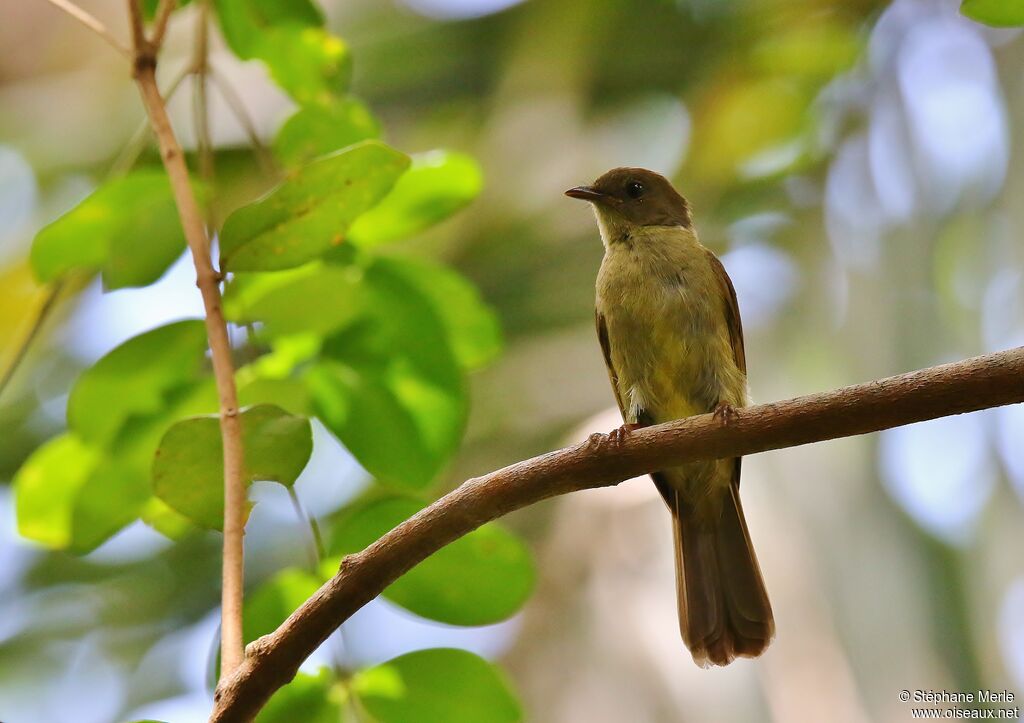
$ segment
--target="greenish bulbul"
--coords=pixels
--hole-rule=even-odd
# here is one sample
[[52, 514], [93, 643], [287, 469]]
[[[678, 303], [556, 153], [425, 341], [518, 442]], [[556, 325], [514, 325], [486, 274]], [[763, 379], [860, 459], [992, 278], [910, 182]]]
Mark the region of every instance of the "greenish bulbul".
[[[719, 259], [698, 241], [687, 202], [662, 175], [640, 168], [617, 168], [606, 173], [591, 185], [572, 188], [565, 195], [592, 203], [606, 252], [597, 279], [596, 308], [597, 333], [624, 425], [613, 434], [619, 439], [635, 428], [710, 412], [727, 423], [733, 409], [748, 404], [745, 355], [739, 310], [733, 285]], [[655, 473], [652, 478], [673, 516], [679, 617], [682, 637], [697, 665], [726, 665], [738, 656], [756, 657], [766, 649], [774, 634], [773, 615], [744, 518], [739, 496], [741, 458], [690, 463]]]

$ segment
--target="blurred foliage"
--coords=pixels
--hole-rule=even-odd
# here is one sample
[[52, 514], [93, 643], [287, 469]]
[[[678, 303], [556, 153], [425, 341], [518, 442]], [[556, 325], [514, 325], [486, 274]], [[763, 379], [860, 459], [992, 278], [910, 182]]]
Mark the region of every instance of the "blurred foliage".
[[[102, 270], [105, 288], [115, 289], [127, 286], [145, 286], [159, 279], [186, 247], [167, 176], [159, 171], [140, 171], [103, 185], [74, 209], [40, 231], [32, 248], [31, 260], [37, 279], [41, 282], [53, 281], [71, 272]], [[146, 238], [146, 245], [139, 249], [138, 238]]]
[[226, 221], [220, 236], [222, 268], [232, 271], [270, 271], [291, 268], [314, 259], [343, 242], [348, 224], [383, 198], [409, 165], [408, 158], [379, 142], [367, 141], [315, 160], [291, 173], [283, 184], [258, 201], [235, 211]]
[[260, 712], [256, 718], [256, 723], [290, 723], [295, 720], [311, 723], [343, 723], [342, 708], [344, 697], [339, 694], [338, 688], [330, 672], [323, 668], [317, 676], [301, 673], [290, 683], [277, 692]]
[[[352, 690], [362, 707], [376, 720], [382, 723], [400, 723], [413, 720], [424, 723], [505, 723], [522, 720], [522, 711], [498, 671], [489, 663], [466, 651], [451, 649], [436, 649], [410, 653], [374, 667], [359, 672], [352, 680]], [[454, 683], [459, 693], [453, 695], [438, 695], [439, 691], [449, 690]]]
[[1020, 0], [963, 0], [961, 10], [966, 16], [983, 23], [996, 27], [1011, 27], [1024, 25], [1024, 3]]
[[[248, 0], [216, 0], [214, 7], [227, 45], [241, 59], [259, 59], [299, 106], [280, 131], [273, 148], [288, 168], [280, 182], [258, 199], [235, 203], [218, 236], [222, 269], [231, 273], [224, 300], [228, 318], [250, 327], [251, 354], [240, 374], [246, 481], [267, 480], [293, 486], [313, 450], [307, 414], [316, 414], [380, 482], [424, 491], [455, 452], [464, 430], [468, 407], [466, 374], [492, 360], [501, 344], [496, 322], [467, 281], [441, 267], [376, 251], [439, 223], [469, 203], [481, 190], [480, 170], [466, 154], [437, 151], [410, 158], [375, 139], [381, 126], [364, 105], [347, 95], [350, 57], [344, 43], [324, 29], [321, 11], [308, 1], [259, 3]], [[223, 455], [218, 418], [188, 414], [215, 411], [204, 329], [200, 321], [181, 321], [135, 336], [82, 372], [68, 399], [68, 432], [37, 448], [14, 478], [20, 532], [49, 547], [89, 552], [137, 516], [175, 538], [191, 524], [220, 530], [223, 516]], [[161, 171], [145, 169], [102, 183], [87, 199], [38, 233], [31, 253], [39, 282], [101, 271], [106, 289], [153, 283], [185, 248], [168, 182]], [[429, 618], [466, 626], [499, 621], [517, 612], [532, 588], [533, 570], [528, 549], [511, 534], [490, 525], [425, 562], [391, 594], [401, 604]], [[325, 578], [287, 567], [246, 596], [244, 631], [247, 642], [276, 628]], [[302, 709], [306, 720], [339, 719], [329, 679], [303, 676], [276, 696], [260, 720], [291, 719]], [[397, 711], [416, 704], [419, 669], [414, 659], [376, 670], [362, 684], [369, 705]], [[463, 671], [485, 707], [496, 701], [508, 709], [508, 692], [476, 657], [449, 652], [429, 664], [434, 674], [457, 678]], [[367, 544], [422, 505], [408, 499], [395, 514], [371, 517], [357, 511], [337, 530], [332, 552], [350, 552]], [[384, 693], [366, 682], [394, 670], [410, 677], [407, 702], [377, 700]], [[493, 575], [495, 587], [460, 595], [468, 576]]]
[[[386, 598], [423, 617], [454, 625], [483, 625], [501, 621], [515, 613], [527, 599], [534, 585], [535, 573], [529, 550], [518, 538], [496, 524], [486, 524], [428, 557], [384, 591]], [[422, 509], [424, 505], [414, 499], [394, 496], [374, 497], [350, 506], [338, 520], [327, 551], [334, 555], [343, 555], [360, 551], [387, 532]], [[333, 574], [341, 558], [328, 558], [322, 566], [325, 575]], [[476, 584], [486, 578], [487, 585]]]
[[308, 0], [215, 0], [216, 13], [225, 40], [233, 52], [241, 59], [259, 59], [266, 63], [273, 79], [299, 103], [328, 99], [346, 90], [349, 81], [351, 60], [344, 42], [323, 28], [323, 17], [318, 7]]

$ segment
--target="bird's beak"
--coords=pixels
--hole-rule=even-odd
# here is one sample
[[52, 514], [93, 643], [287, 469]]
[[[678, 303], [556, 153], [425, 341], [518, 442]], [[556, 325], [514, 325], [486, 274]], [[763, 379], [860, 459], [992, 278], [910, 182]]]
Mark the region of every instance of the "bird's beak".
[[566, 190], [564, 195], [577, 199], [584, 200], [590, 202], [607, 202], [611, 197], [590, 186], [579, 186]]

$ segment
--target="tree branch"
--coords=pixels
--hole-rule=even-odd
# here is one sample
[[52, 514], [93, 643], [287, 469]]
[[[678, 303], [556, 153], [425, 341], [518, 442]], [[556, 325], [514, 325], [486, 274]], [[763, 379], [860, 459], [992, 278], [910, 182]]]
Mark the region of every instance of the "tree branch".
[[260, 137], [255, 124], [243, 101], [225, 77], [215, 68], [211, 68], [209, 73], [224, 100], [247, 136], [263, 172], [268, 174], [273, 172], [275, 167], [275, 161]]
[[115, 37], [109, 31], [103, 23], [95, 17], [69, 0], [47, 0], [53, 5], [62, 10], [99, 35], [115, 49], [128, 59], [132, 59], [132, 52]]
[[[116, 178], [127, 173], [134, 165], [147, 145], [152, 128], [148, 116], [143, 119], [110, 167], [106, 179]], [[177, 74], [162, 95], [166, 106], [171, 100], [185, 79], [189, 77], [192, 72], [190, 66], [186, 66]]]
[[134, 40], [134, 77], [159, 146], [162, 160], [169, 177], [182, 225], [193, 260], [205, 310], [205, 319], [220, 407], [220, 422], [224, 458], [225, 502], [222, 601], [222, 677], [228, 675], [239, 666], [244, 656], [242, 631], [243, 549], [245, 491], [242, 475], [243, 453], [240, 421], [230, 342], [221, 305], [220, 276], [213, 266], [209, 242], [200, 210], [190, 184], [184, 156], [173, 131], [155, 78], [156, 60], [154, 48], [145, 37], [139, 0], [127, 0]]
[[177, 5], [177, 0], [160, 0], [155, 17], [153, 30], [150, 42], [157, 51], [162, 47], [170, 17]]
[[[196, 20], [195, 39], [192, 62], [193, 82], [193, 102], [192, 106], [197, 145], [197, 154], [199, 162], [200, 176], [205, 183], [212, 186], [214, 174], [214, 158], [207, 99], [209, 69], [208, 56], [209, 3], [204, 0], [198, 0], [199, 8]], [[210, 226], [216, 227], [212, 220]]]
[[300, 664], [340, 625], [404, 573], [437, 550], [491, 520], [544, 499], [582, 489], [613, 485], [641, 474], [695, 460], [738, 456], [882, 430], [926, 420], [1024, 401], [1024, 349], [1020, 348], [822, 393], [739, 409], [726, 425], [707, 414], [635, 431], [618, 445], [597, 433], [586, 442], [525, 461], [467, 482], [398, 526], [361, 552], [344, 558], [340, 571], [272, 633], [250, 644], [243, 666], [219, 684], [211, 723], [250, 721], [274, 692], [293, 678]]

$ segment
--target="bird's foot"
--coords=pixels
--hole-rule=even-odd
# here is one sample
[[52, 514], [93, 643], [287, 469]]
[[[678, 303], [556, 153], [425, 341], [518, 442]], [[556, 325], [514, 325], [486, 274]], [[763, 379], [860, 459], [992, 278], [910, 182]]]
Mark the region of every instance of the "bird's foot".
[[735, 420], [737, 415], [735, 407], [727, 403], [721, 402], [716, 407], [713, 413], [713, 418], [724, 426], [729, 427]]
[[642, 425], [631, 423], [626, 423], [608, 433], [608, 440], [612, 443], [618, 445], [623, 443], [635, 430], [639, 429]]

